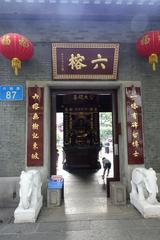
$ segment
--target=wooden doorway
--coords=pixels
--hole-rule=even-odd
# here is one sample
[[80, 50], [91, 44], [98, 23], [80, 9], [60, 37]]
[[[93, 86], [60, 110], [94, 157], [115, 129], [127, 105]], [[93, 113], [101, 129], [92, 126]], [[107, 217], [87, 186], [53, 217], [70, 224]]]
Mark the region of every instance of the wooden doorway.
[[106, 91], [98, 90], [99, 91], [91, 90], [71, 90], [51, 89], [51, 157], [50, 174], [56, 174], [56, 156], [57, 158], [56, 151], [56, 113], [63, 110], [61, 108], [62, 103], [62, 99], [64, 95], [75, 94], [75, 95], [82, 94], [80, 95], [87, 94], [95, 94], [99, 96], [101, 100], [100, 103], [99, 108], [99, 112], [102, 111], [111, 112], [112, 114], [112, 129], [113, 129], [112, 133], [113, 155], [113, 159], [114, 163], [113, 165], [114, 169], [114, 173], [113, 177], [108, 178], [107, 184], [108, 196], [109, 194], [109, 186], [111, 181], [119, 181], [119, 163], [118, 142], [118, 138], [119, 130], [118, 119], [117, 98], [117, 90], [104, 90]]

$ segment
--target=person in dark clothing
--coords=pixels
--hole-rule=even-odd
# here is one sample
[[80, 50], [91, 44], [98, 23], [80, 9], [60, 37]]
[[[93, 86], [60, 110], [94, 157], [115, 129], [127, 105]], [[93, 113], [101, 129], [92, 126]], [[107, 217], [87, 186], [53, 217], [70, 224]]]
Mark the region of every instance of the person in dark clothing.
[[102, 160], [104, 171], [103, 172], [102, 179], [104, 179], [106, 171], [107, 169], [107, 175], [108, 177], [111, 167], [111, 162], [107, 159], [104, 157], [103, 156]]
[[105, 153], [108, 153], [109, 155], [109, 149], [110, 143], [108, 142], [106, 143], [105, 144]]

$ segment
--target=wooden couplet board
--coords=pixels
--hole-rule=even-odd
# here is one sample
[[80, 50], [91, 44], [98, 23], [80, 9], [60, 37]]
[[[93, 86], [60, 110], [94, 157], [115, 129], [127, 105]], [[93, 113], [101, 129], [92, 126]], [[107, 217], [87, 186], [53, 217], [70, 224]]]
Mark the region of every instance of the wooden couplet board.
[[27, 142], [27, 166], [42, 166], [43, 164], [43, 131], [44, 111], [44, 88], [40, 87], [29, 87], [28, 90], [28, 123]]
[[128, 164], [142, 164], [144, 163], [143, 144], [143, 135], [142, 116], [142, 107], [141, 94], [140, 87], [136, 87], [132, 86], [134, 87], [126, 87], [125, 91], [126, 101], [126, 118], [127, 132], [128, 160]]

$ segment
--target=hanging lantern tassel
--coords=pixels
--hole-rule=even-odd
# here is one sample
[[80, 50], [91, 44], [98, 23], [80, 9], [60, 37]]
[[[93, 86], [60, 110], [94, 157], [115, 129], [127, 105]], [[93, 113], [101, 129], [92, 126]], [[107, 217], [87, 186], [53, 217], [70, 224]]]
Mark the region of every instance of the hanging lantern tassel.
[[153, 65], [152, 66], [153, 71], [157, 70], [156, 69], [156, 65], [158, 62], [158, 58], [157, 54], [154, 54], [154, 53], [150, 55], [149, 58], [149, 63]]
[[15, 73], [15, 75], [18, 75], [18, 72], [21, 68], [21, 61], [17, 58], [13, 58], [12, 61], [12, 67]]

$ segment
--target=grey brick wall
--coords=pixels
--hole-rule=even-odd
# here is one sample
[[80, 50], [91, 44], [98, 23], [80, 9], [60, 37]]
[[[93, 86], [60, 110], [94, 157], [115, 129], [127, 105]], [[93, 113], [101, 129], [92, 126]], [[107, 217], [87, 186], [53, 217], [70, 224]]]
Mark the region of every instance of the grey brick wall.
[[[141, 59], [136, 53], [135, 48], [135, 43], [143, 31], [151, 30], [158, 26], [157, 22], [153, 23], [145, 22], [118, 22], [74, 20], [76, 21], [66, 20], [46, 20], [42, 19], [36, 20], [18, 20], [0, 19], [0, 35], [10, 32], [16, 32], [24, 35], [30, 39], [33, 43], [35, 51], [33, 58], [29, 61], [23, 62], [19, 76], [15, 76], [11, 68], [9, 60], [0, 57], [0, 85], [7, 85], [20, 84], [24, 86], [27, 80], [32, 81], [36, 80], [41, 81], [52, 81], [51, 42], [120, 42], [119, 80], [124, 81], [141, 81], [142, 85], [143, 105], [144, 135], [145, 163], [147, 167], [151, 166], [160, 173], [160, 149], [159, 145], [160, 141], [160, 113], [159, 109], [160, 101], [160, 78], [160, 66], [156, 72], [152, 72], [149, 65], [146, 60]], [[18, 102], [0, 102], [0, 176], [19, 176], [21, 171], [24, 167], [25, 149], [25, 130], [26, 126], [25, 117], [26, 100]]]

